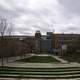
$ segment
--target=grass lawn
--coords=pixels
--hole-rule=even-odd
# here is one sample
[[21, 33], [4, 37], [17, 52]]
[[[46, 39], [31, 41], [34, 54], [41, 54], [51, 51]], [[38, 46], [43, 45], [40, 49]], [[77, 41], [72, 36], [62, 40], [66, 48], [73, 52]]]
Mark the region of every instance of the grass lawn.
[[16, 61], [20, 62], [24, 62], [35, 63], [50, 63], [55, 62], [59, 62], [59, 61], [50, 56], [34, 56], [32, 57], [19, 60]]

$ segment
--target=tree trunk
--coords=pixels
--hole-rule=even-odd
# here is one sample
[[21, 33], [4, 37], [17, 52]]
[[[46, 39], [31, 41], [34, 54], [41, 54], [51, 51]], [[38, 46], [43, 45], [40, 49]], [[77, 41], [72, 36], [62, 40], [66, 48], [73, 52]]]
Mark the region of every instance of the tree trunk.
[[4, 59], [2, 55], [1, 60], [1, 65], [3, 68], [4, 65], [4, 61], [3, 63]]

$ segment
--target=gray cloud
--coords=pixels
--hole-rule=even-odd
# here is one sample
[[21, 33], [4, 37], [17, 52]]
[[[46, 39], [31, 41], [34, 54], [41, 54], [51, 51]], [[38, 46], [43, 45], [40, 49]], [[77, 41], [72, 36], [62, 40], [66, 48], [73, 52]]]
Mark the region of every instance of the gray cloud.
[[59, 0], [59, 2], [65, 7], [63, 7], [65, 11], [72, 14], [72, 13], [75, 14], [79, 14], [80, 12], [80, 8], [79, 10], [80, 6], [80, 0]]
[[1, 1], [0, 2], [0, 15], [12, 16], [13, 17], [15, 26], [14, 25], [15, 30], [14, 28], [14, 34], [16, 35], [20, 35], [22, 34], [27, 35], [31, 35], [37, 30], [41, 30], [43, 34], [44, 33], [47, 31], [54, 31], [55, 29], [55, 32], [73, 32], [71, 31], [79, 33], [80, 19], [80, 8], [79, 10], [80, 5], [80, 1], [78, 0], [46, 0], [46, 2], [42, 0], [3, 0]]

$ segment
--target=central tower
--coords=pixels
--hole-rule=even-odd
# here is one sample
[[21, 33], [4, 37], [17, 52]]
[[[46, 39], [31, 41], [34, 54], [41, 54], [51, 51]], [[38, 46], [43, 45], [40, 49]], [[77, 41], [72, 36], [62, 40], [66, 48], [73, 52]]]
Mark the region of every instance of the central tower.
[[40, 44], [41, 36], [41, 32], [40, 31], [36, 31], [35, 36], [35, 53], [40, 53]]

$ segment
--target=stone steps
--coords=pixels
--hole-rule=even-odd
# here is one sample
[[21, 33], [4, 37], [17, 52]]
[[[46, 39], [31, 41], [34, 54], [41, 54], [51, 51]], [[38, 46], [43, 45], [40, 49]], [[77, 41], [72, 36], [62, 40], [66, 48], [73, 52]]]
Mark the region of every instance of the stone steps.
[[75, 79], [80, 78], [80, 74], [76, 75], [72, 76], [74, 75], [68, 75], [62, 76], [64, 75], [60, 76], [62, 75], [58, 76], [50, 75], [12, 75], [14, 74], [10, 75], [12, 74], [8, 75], [6, 74], [4, 75], [5, 74], [0, 75], [0, 78], [5, 78], [3, 77], [8, 78], [24, 78], [22, 79], [27, 78], [42, 79], [73, 79], [77, 80]]
[[75, 79], [80, 78], [80, 68], [78, 67], [74, 67], [70, 68], [72, 67], [68, 68], [70, 67], [60, 68], [22, 68], [18, 67], [20, 68], [16, 67], [5, 67], [1, 68], [0, 66], [0, 78], [27, 78], [42, 79], [73, 79], [77, 80]]

